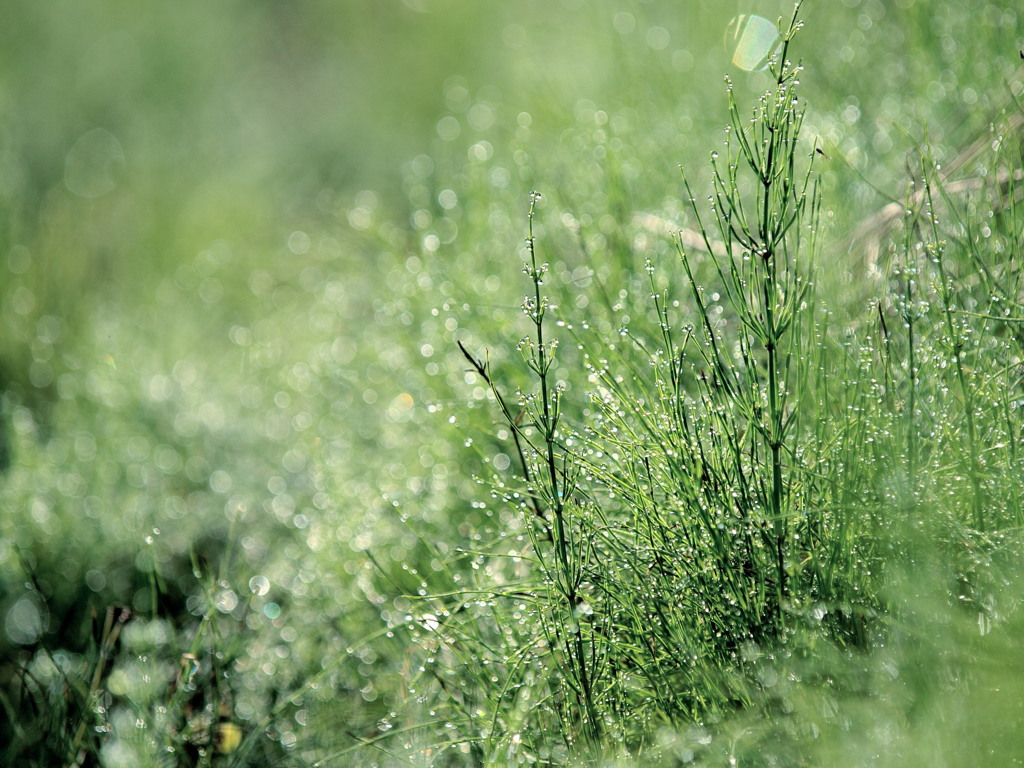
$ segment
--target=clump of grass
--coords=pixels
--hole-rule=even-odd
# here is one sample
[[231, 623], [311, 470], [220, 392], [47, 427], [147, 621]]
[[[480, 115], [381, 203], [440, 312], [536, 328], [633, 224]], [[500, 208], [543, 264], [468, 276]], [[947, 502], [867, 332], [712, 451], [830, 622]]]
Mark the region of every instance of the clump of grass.
[[[713, 156], [714, 191], [708, 225], [686, 184], [705, 249], [698, 254], [680, 246], [681, 284], [688, 284], [689, 307], [657, 285], [664, 267], [650, 265], [648, 312], [633, 323], [613, 306], [610, 311], [622, 328], [613, 340], [560, 321], [580, 352], [579, 373], [557, 368], [556, 342], [547, 337], [551, 307], [544, 291], [545, 265], [539, 261], [531, 225], [525, 270], [533, 289], [523, 305], [534, 332], [519, 344], [536, 386], [508, 395], [488, 362], [463, 349], [473, 369], [490, 387], [518, 456], [522, 485], [500, 488], [502, 498], [524, 509], [528, 555], [521, 558], [514, 590], [495, 592], [494, 600], [519, 602], [518, 616], [534, 616], [536, 637], [519, 621], [490, 663], [503, 670], [505, 690], [521, 689], [525, 669], [546, 669], [542, 707], [519, 714], [531, 727], [502, 736], [506, 739], [542, 734], [545, 713], [565, 736], [565, 747], [644, 743], [657, 723], [686, 723], [739, 702], [726, 673], [759, 648], [784, 642], [788, 626], [812, 609], [827, 613], [847, 598], [836, 574], [851, 537], [846, 517], [824, 511], [831, 492], [809, 469], [827, 462], [832, 445], [807, 439], [807, 410], [822, 363], [814, 353], [815, 311], [812, 287], [818, 196], [800, 132], [804, 112], [796, 94], [800, 67], [787, 58], [799, 24], [794, 14], [771, 68], [774, 84], [747, 121], [732, 96], [725, 157]], [[592, 390], [589, 403], [576, 406], [576, 423], [566, 423], [563, 401], [568, 376]]]
[[[712, 153], [712, 190], [703, 206], [685, 176], [683, 184], [699, 239], [679, 237], [677, 264], [646, 262], [646, 295], [639, 299], [615, 285], [599, 284], [590, 317], [581, 320], [558, 306], [533, 228], [541, 198], [531, 198], [525, 270], [531, 290], [522, 305], [531, 331], [519, 344], [528, 385], [459, 342], [470, 368], [489, 389], [518, 470], [492, 476], [493, 502], [515, 512], [494, 542], [434, 563], [451, 588], [428, 596], [410, 634], [427, 655], [412, 687], [443, 712], [450, 738], [436, 755], [469, 752], [481, 763], [549, 762], [643, 753], [649, 760], [700, 747], [688, 734], [756, 712], [785, 724], [790, 705], [775, 683], [788, 668], [811, 679], [809, 691], [833, 674], [811, 663], [818, 654], [840, 664], [900, 637], [900, 623], [915, 610], [891, 589], [899, 573], [937, 556], [946, 566], [949, 603], [976, 605], [983, 626], [999, 613], [998, 562], [1017, 549], [1007, 534], [1020, 524], [1018, 494], [1007, 483], [1016, 466], [1019, 415], [1008, 375], [1020, 365], [1013, 308], [1020, 306], [1016, 272], [1003, 266], [1007, 249], [1020, 249], [1011, 229], [983, 235], [970, 225], [992, 200], [960, 216], [955, 199], [944, 199], [951, 228], [936, 214], [945, 183], [927, 157], [902, 238], [891, 247], [891, 279], [859, 317], [839, 317], [814, 283], [821, 238], [821, 196], [813, 169], [816, 146], [801, 135], [805, 107], [799, 97], [800, 66], [788, 58], [799, 27], [799, 3], [769, 64], [772, 86], [745, 117], [729, 86], [729, 120], [723, 153]], [[1020, 205], [997, 184], [1003, 221]]]

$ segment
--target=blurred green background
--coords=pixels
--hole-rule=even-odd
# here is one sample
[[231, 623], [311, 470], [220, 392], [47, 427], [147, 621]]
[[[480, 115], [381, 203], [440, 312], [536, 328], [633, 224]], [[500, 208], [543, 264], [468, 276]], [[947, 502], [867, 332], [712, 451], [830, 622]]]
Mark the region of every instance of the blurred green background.
[[[421, 534], [452, 548], [474, 529], [475, 468], [497, 448], [466, 445], [458, 421], [473, 418], [484, 392], [467, 384], [454, 338], [515, 340], [526, 196], [536, 187], [548, 198], [539, 225], [554, 250], [579, 228], [592, 247], [631, 250], [612, 236], [616, 225], [643, 213], [684, 224], [679, 163], [700, 174], [727, 118], [723, 73], [732, 72], [741, 104], [766, 87], [765, 73], [736, 71], [726, 29], [736, 14], [790, 15], [790, 3], [641, 0], [527, 0], [511, 3], [446, 0], [235, 0], [165, 4], [12, 0], [4, 4], [0, 44], [0, 412], [3, 423], [0, 543], [0, 687], [15, 685], [20, 667], [58, 649], [73, 669], [96, 636], [93, 618], [115, 603], [168, 626], [154, 653], [169, 655], [210, 604], [237, 627], [238, 717], [253, 721], [288, 704], [287, 694], [321, 672], [322, 722], [372, 723], [392, 705], [403, 660], [361, 643], [407, 608], [380, 594], [369, 576], [368, 551], [383, 571], [399, 573], [416, 558], [417, 538], [402, 518], [413, 517]], [[829, 155], [822, 169], [836, 254], [836, 281], [857, 263], [843, 238], [865, 216], [904, 191], [906, 151], [925, 136], [949, 159], [978, 137], [1020, 90], [1021, 23], [1015, 2], [806, 2], [796, 52], [806, 65], [807, 131]], [[292, 715], [276, 739], [324, 748], [333, 740], [327, 725], [310, 737]], [[646, 233], [650, 249], [671, 256], [671, 241]], [[8, 715], [26, 716], [11, 698]]]

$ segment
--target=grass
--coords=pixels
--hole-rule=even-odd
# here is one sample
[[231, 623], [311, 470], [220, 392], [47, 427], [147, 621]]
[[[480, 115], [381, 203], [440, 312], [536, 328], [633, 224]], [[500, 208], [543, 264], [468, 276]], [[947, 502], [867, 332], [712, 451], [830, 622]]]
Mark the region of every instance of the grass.
[[[728, 20], [703, 9], [686, 22], [652, 4], [551, 4], [459, 14], [447, 3], [409, 2], [387, 17], [371, 2], [342, 14], [322, 3], [300, 12], [238, 7], [121, 19], [113, 8], [61, 13], [18, 3], [1, 82], [14, 109], [4, 127], [3, 411], [7, 433], [0, 554], [0, 685], [6, 762], [42, 765], [628, 764], [1011, 764], [1020, 757], [1013, 637], [1017, 627], [1019, 278], [1019, 61], [1010, 5], [935, 10], [918, 4], [803, 5], [807, 26], [768, 69], [719, 81], [731, 55], [718, 44]], [[69, 152], [100, 126], [121, 145], [105, 169], [116, 186], [92, 198], [68, 174]], [[85, 42], [104, 30], [112, 42], [82, 70]], [[367, 78], [350, 92], [337, 62]], [[375, 57], [368, 42], [383, 40], [394, 57]], [[372, 132], [352, 114], [375, 113]], [[401, 95], [384, 89], [401, 72]]]
[[[429, 598], [430, 628], [412, 633], [438, 667], [421, 669], [447, 707], [449, 722], [485, 763], [550, 762], [639, 750], [646, 760], [668, 759], [681, 743], [665, 735], [755, 710], [769, 722], [784, 721], [789, 700], [772, 691], [783, 667], [811, 663], [821, 653], [866, 653], [887, 647], [900, 633], [900, 600], [889, 591], [896, 571], [917, 557], [938, 557], [948, 571], [952, 596], [975, 606], [983, 634], [998, 591], [990, 582], [977, 593], [972, 581], [982, 571], [986, 580], [1014, 557], [1020, 512], [1011, 483], [990, 494], [1015, 461], [1002, 417], [1010, 412], [1011, 390], [976, 379], [979, 354], [1001, 374], [1014, 367], [1017, 353], [988, 324], [997, 314], [964, 312], [992, 300], [971, 292], [971, 280], [951, 274], [946, 237], [967, 231], [959, 201], [944, 193], [944, 212], [958, 224], [948, 231], [941, 226], [936, 200], [945, 186], [926, 150], [920, 159], [922, 193], [907, 203], [906, 237], [891, 258], [914, 263], [897, 290], [884, 286], [865, 314], [838, 320], [815, 284], [821, 204], [812, 162], [825, 153], [800, 136], [806, 111], [796, 94], [800, 69], [787, 56], [799, 24], [795, 15], [770, 70], [775, 82], [746, 119], [730, 94], [726, 151], [713, 153], [710, 211], [704, 214], [689, 183], [685, 184], [698, 237], [679, 234], [680, 264], [646, 263], [649, 286], [638, 300], [606, 281], [597, 292], [619, 296], [602, 328], [595, 300], [582, 316], [545, 294], [549, 265], [538, 260], [531, 201], [524, 272], [532, 285], [523, 306], [532, 332], [518, 344], [531, 385], [512, 387], [516, 377], [459, 344], [472, 369], [491, 391], [518, 480], [497, 472], [490, 480], [497, 503], [519, 510], [520, 521], [471, 556], [482, 577]], [[957, 248], [982, 275], [993, 272], [977, 235]], [[571, 341], [576, 353], [560, 365], [548, 324]], [[914, 525], [924, 527], [937, 554], [917, 554]], [[1000, 254], [1019, 231], [1014, 223], [1000, 234], [987, 230]], [[996, 155], [989, 175], [1019, 162], [1014, 140], [1005, 162]], [[816, 695], [823, 671], [793, 696]], [[978, 416], [990, 414], [986, 439], [980, 440]], [[928, 366], [928, 395], [920, 389], [922, 366]], [[991, 197], [981, 207], [994, 212], [1003, 205]], [[588, 393], [570, 407], [567, 392]], [[465, 615], [471, 600], [485, 609]], [[907, 333], [898, 343], [890, 324]]]

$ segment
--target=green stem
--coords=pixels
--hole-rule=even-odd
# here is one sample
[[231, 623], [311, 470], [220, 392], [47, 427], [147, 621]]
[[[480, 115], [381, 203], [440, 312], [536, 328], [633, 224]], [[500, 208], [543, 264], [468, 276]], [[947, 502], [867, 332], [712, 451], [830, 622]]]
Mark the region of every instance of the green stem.
[[974, 526], [979, 531], [984, 531], [986, 526], [985, 521], [983, 491], [980, 480], [981, 470], [978, 455], [976, 426], [974, 416], [974, 396], [966, 377], [963, 359], [964, 342], [953, 320], [953, 297], [950, 287], [950, 280], [945, 268], [944, 255], [944, 243], [939, 240], [933, 210], [931, 185], [926, 179], [925, 190], [933, 241], [932, 250], [939, 274], [946, 330], [953, 353], [954, 370], [964, 407], [969, 459], [968, 471], [972, 490], [972, 511]]
[[558, 409], [552, 407], [552, 396], [548, 376], [552, 361], [545, 344], [544, 327], [545, 304], [541, 289], [542, 269], [537, 262], [533, 225], [536, 204], [539, 194], [532, 195], [528, 219], [528, 246], [531, 262], [531, 276], [534, 286], [534, 306], [532, 314], [536, 338], [535, 369], [539, 379], [541, 394], [541, 412], [538, 425], [545, 443], [545, 455], [555, 532], [555, 550], [563, 575], [563, 587], [572, 641], [566, 645], [577, 671], [584, 707], [587, 714], [586, 730], [595, 743], [600, 739], [600, 725], [597, 715], [587, 661], [585, 644], [577, 622], [576, 611], [580, 601], [577, 589], [579, 580], [573, 570], [569, 555], [570, 550], [565, 518], [565, 502], [566, 490], [561, 480], [555, 449], [556, 432], [559, 417]]

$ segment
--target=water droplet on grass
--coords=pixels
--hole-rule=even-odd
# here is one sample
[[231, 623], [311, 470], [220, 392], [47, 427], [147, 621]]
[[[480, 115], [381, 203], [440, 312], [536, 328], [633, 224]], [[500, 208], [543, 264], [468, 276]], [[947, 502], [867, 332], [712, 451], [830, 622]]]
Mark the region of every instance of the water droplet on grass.
[[216, 600], [216, 606], [219, 611], [223, 613], [229, 613], [233, 611], [238, 604], [238, 598], [236, 594], [229, 589], [223, 589], [218, 594]]
[[250, 579], [249, 586], [253, 593], [259, 596], [265, 595], [269, 592], [270, 584], [269, 580], [265, 576], [257, 575]]
[[16, 601], [8, 611], [5, 620], [5, 628], [7, 636], [11, 642], [22, 645], [28, 645], [36, 641], [42, 634], [44, 630], [44, 623], [41, 605], [33, 597], [25, 596]]

